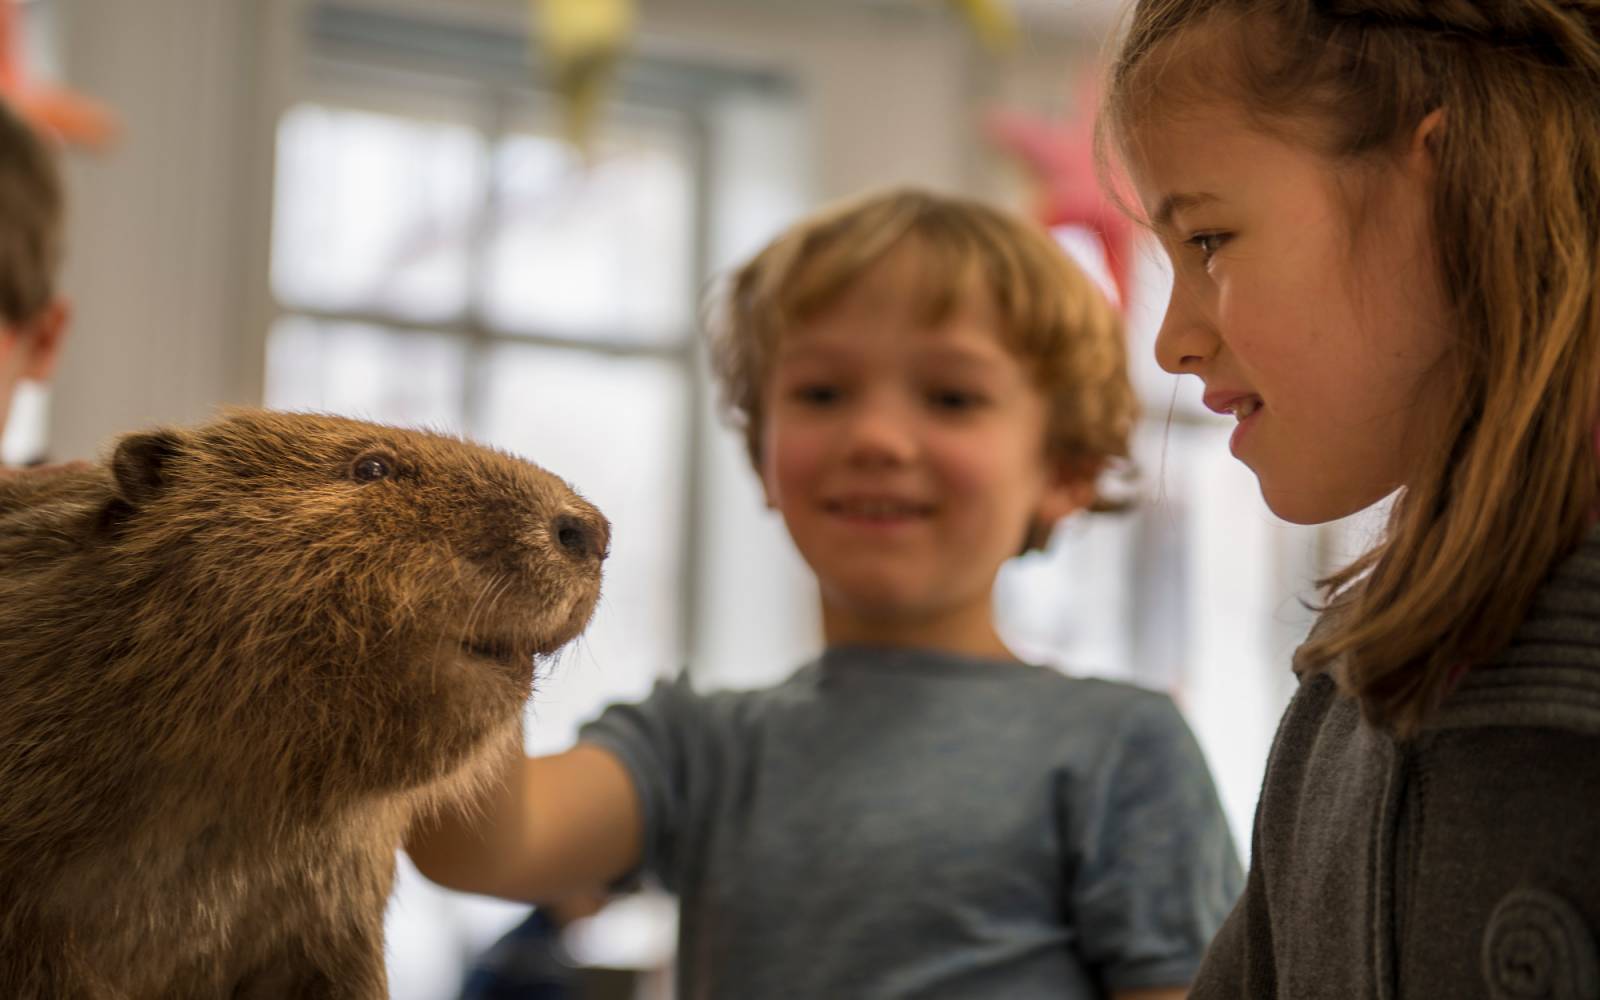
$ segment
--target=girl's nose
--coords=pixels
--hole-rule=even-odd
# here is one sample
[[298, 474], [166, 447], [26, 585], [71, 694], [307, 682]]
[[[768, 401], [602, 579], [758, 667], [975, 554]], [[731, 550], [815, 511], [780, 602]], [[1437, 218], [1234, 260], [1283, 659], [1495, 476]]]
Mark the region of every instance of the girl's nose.
[[1168, 306], [1156, 338], [1155, 349], [1156, 360], [1163, 369], [1174, 374], [1194, 373], [1214, 356], [1221, 342], [1214, 325], [1193, 292], [1175, 281], [1169, 300]]

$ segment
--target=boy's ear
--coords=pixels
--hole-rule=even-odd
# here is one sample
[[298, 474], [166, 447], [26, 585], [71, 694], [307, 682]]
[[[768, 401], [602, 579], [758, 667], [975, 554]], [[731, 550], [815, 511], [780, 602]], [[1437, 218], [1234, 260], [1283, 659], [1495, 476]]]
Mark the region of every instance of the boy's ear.
[[53, 373], [70, 319], [70, 306], [64, 299], [56, 298], [43, 308], [36, 317], [18, 328], [19, 348], [24, 354], [21, 370], [24, 379], [40, 382], [48, 381]]
[[158, 430], [125, 436], [118, 442], [111, 461], [111, 470], [121, 498], [137, 507], [160, 495], [168, 483], [171, 462], [183, 452], [184, 440], [178, 431]]
[[1076, 461], [1062, 461], [1057, 463], [1040, 499], [1035, 518], [1036, 532], [1046, 538], [1057, 523], [1092, 506], [1098, 497], [1098, 482], [1099, 466]]

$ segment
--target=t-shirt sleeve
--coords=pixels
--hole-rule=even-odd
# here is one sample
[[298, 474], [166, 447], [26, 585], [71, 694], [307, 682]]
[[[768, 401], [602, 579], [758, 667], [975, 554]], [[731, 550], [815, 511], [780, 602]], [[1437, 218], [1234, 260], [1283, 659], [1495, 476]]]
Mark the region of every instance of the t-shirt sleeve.
[[1193, 979], [1208, 945], [1237, 899], [1243, 880], [1235, 846], [1199, 746], [1172, 701], [1164, 695], [1143, 692], [1117, 721], [1109, 744], [1097, 766], [1081, 780], [1067, 782], [1062, 814], [1073, 864], [1069, 873], [1066, 904], [1079, 934], [1081, 952], [1108, 990], [1186, 986]]
[[659, 879], [668, 890], [678, 892], [686, 845], [694, 840], [692, 833], [705, 822], [707, 776], [705, 772], [712, 740], [705, 700], [693, 691], [686, 680], [658, 682], [650, 695], [638, 703], [613, 705], [580, 730], [579, 742], [606, 749], [620, 759], [632, 781], [641, 807], [643, 847], [639, 869], [624, 876], [625, 883], [645, 872]]

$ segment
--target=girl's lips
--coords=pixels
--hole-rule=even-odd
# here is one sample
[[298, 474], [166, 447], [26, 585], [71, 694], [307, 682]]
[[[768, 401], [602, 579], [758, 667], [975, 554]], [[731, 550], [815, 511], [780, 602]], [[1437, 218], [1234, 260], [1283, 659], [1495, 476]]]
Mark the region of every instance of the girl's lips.
[[1237, 458], [1242, 443], [1265, 409], [1265, 403], [1260, 395], [1239, 389], [1221, 388], [1211, 388], [1203, 394], [1203, 404], [1217, 414], [1232, 415], [1238, 422], [1230, 438], [1229, 451]]
[[1240, 419], [1230, 437], [1229, 444], [1230, 452], [1238, 459], [1242, 444], [1253, 426], [1260, 420], [1265, 408], [1258, 403], [1248, 414]]
[[1232, 415], [1242, 420], [1264, 405], [1262, 398], [1257, 394], [1241, 390], [1211, 389], [1204, 394], [1202, 401], [1206, 407], [1216, 413], [1224, 415]]

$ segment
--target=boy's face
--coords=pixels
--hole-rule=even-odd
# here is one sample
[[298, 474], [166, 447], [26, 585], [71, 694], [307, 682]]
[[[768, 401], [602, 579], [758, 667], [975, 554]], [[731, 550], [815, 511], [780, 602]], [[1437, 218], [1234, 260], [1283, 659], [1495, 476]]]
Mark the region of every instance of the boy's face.
[[781, 512], [792, 538], [819, 580], [825, 605], [861, 621], [920, 622], [980, 611], [985, 622], [994, 578], [1003, 561], [1018, 553], [1035, 519], [1055, 520], [1082, 505], [1087, 484], [1063, 478], [1044, 457], [1048, 405], [1024, 365], [1001, 341], [993, 308], [984, 296], [971, 296], [940, 327], [929, 328], [916, 316], [916, 249], [900, 249], [873, 268], [817, 317], [783, 335], [766, 385], [761, 474], [769, 504]]

